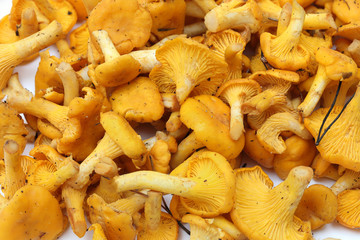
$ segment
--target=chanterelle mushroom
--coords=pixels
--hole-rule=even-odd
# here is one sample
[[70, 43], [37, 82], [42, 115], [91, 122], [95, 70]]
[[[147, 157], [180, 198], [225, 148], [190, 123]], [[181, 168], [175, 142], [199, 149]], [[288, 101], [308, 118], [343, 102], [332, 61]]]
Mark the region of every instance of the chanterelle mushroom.
[[160, 64], [154, 67], [149, 76], [158, 85], [160, 92], [169, 92], [176, 93], [176, 97], [181, 105], [189, 95], [214, 94], [225, 78], [227, 65], [225, 61], [221, 60], [210, 50], [205, 46], [191, 39], [181, 38], [175, 38], [177, 39], [167, 41], [163, 46], [156, 50], [156, 57], [160, 63]]
[[309, 222], [303, 222], [298, 218], [294, 216], [294, 214], [306, 187], [309, 183], [312, 177], [313, 173], [312, 169], [308, 167], [296, 167], [290, 172], [286, 180], [272, 189], [273, 183], [263, 171], [257, 166], [252, 168], [241, 168], [236, 171], [236, 189], [235, 204], [230, 214], [234, 223], [248, 238], [253, 240], [274, 239], [280, 240], [299, 239], [308, 239], [312, 236]]
[[62, 212], [58, 202], [53, 195], [44, 188], [39, 186], [26, 185], [18, 190], [13, 197], [0, 212], [0, 239], [16, 240], [21, 239], [37, 239], [52, 240], [57, 238], [65, 230], [64, 221]]
[[304, 21], [305, 13], [304, 9], [295, 1], [293, 1], [292, 11], [292, 15], [289, 23], [285, 31], [283, 31], [279, 36], [275, 36], [268, 32], [262, 33], [260, 37], [260, 42], [261, 48], [268, 62], [273, 66], [282, 69], [287, 70], [291, 70], [295, 71], [302, 68], [306, 68], [310, 60], [310, 53], [299, 43]]
[[[360, 128], [359, 124], [360, 114], [359, 108], [360, 94], [359, 85], [355, 94], [355, 95], [344, 110], [336, 122], [331, 127], [322, 138], [317, 147], [322, 157], [329, 162], [338, 164], [352, 170], [356, 171], [360, 171], [360, 151], [358, 143], [360, 135], [357, 134]], [[305, 118], [304, 122], [305, 126], [313, 136], [314, 138], [318, 138], [320, 127], [328, 110], [321, 108], [312, 113], [309, 117]], [[342, 107], [336, 105], [330, 114], [326, 122], [330, 124], [341, 111]], [[328, 126], [326, 123], [324, 127]]]
[[193, 129], [193, 132], [188, 135], [178, 146], [178, 150], [172, 157], [170, 165], [173, 169], [186, 159], [187, 157], [197, 149], [205, 146], [210, 150], [222, 154], [225, 158], [230, 159], [236, 158], [240, 153], [244, 146], [245, 138], [243, 132], [237, 140], [233, 140], [230, 135], [230, 108], [218, 98], [210, 95], [200, 95], [192, 98], [188, 98], [182, 105], [180, 111], [180, 119], [187, 127]]
[[5, 87], [8, 81], [11, 76], [15, 66], [19, 65], [26, 58], [32, 55], [42, 49], [49, 46], [55, 42], [61, 37], [62, 29], [61, 25], [55, 21], [42, 30], [16, 42], [8, 44], [0, 44], [0, 54], [1, 58], [0, 63], [0, 90]]
[[235, 182], [232, 168], [226, 159], [218, 153], [207, 151], [196, 153], [180, 166], [181, 176], [173, 176], [152, 171], [139, 171], [114, 177], [114, 181], [117, 185], [117, 191], [120, 192], [137, 189], [149, 189], [181, 196], [180, 200], [184, 206], [190, 212], [202, 216], [209, 217], [216, 216], [222, 213], [228, 212], [232, 209], [233, 202], [234, 186]]
[[107, 31], [116, 48], [120, 54], [125, 54], [130, 52], [134, 47], [141, 47], [145, 45], [149, 38], [152, 24], [152, 19], [150, 13], [142, 7], [139, 4], [137, 0], [102, 0], [91, 12], [88, 19], [88, 27], [90, 32], [101, 29]]

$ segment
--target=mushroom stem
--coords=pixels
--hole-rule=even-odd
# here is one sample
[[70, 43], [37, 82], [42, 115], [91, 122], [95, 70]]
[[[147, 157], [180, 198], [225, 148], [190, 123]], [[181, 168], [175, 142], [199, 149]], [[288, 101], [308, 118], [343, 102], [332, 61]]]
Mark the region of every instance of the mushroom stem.
[[70, 48], [68, 42], [64, 39], [60, 39], [60, 40], [56, 42], [56, 47], [58, 48], [60, 55], [61, 58], [67, 56], [74, 55], [74, 53]]
[[176, 195], [191, 199], [194, 197], [194, 189], [203, 187], [206, 188], [201, 182], [198, 182], [194, 179], [185, 178], [173, 176], [157, 172], [151, 171], [139, 171], [127, 174], [118, 176], [114, 178], [114, 181], [117, 186], [117, 191], [121, 192], [138, 189], [149, 189], [157, 191]]
[[87, 224], [85, 218], [83, 206], [84, 200], [86, 196], [86, 194], [87, 186], [81, 189], [75, 189], [70, 186], [66, 183], [62, 189], [62, 197], [65, 203], [66, 207], [67, 214], [72, 228], [74, 233], [80, 238], [84, 236], [87, 230]]
[[192, 132], [183, 140], [181, 142], [178, 146], [178, 151], [174, 154], [172, 156], [170, 163], [171, 169], [175, 168], [179, 165], [189, 156], [198, 149], [205, 146], [204, 145], [204, 144], [197, 140], [194, 132]]
[[22, 152], [21, 146], [15, 141], [10, 139], [5, 142], [4, 147], [4, 151], [5, 173], [5, 185], [3, 191], [6, 199], [11, 199], [16, 191], [25, 185], [25, 179], [26, 177], [21, 166], [20, 155]]
[[69, 104], [74, 98], [79, 97], [79, 82], [78, 82], [76, 73], [73, 69], [69, 63], [61, 62], [57, 68], [56, 67], [56, 71], [62, 81], [64, 88], [64, 100], [63, 104], [64, 106], [68, 106]]
[[56, 21], [54, 21], [42, 30], [16, 42], [8, 44], [0, 44], [0, 54], [1, 58], [0, 63], [1, 67], [0, 76], [0, 90], [7, 86], [6, 85], [13, 71], [14, 67], [20, 64], [26, 58], [36, 53], [42, 49], [49, 46], [55, 42], [61, 37], [62, 29], [61, 25]]
[[120, 55], [112, 41], [107, 32], [108, 31], [102, 30], [99, 30], [91, 32], [100, 46], [102, 52], [105, 58], [105, 62], [108, 62], [118, 57], [120, 57]]
[[230, 135], [233, 140], [238, 140], [243, 132], [245, 132], [244, 127], [243, 119], [243, 115], [241, 112], [241, 107], [245, 100], [245, 96], [239, 96], [237, 100], [231, 104], [231, 108], [230, 125]]
[[326, 87], [332, 80], [327, 77], [326, 76], [326, 71], [324, 66], [320, 65], [319, 64], [318, 70], [312, 84], [310, 89], [303, 102], [298, 106], [298, 110], [300, 110], [301, 111], [303, 116], [305, 117], [309, 116], [316, 106], [322, 95]]
[[151, 50], [143, 50], [133, 51], [128, 54], [131, 56], [140, 63], [141, 67], [141, 73], [150, 73], [150, 72], [155, 66], [155, 65], [159, 64], [159, 62], [156, 58], [156, 50], [155, 49]]
[[96, 147], [91, 153], [80, 165], [78, 174], [68, 182], [71, 186], [77, 189], [83, 188], [89, 181], [91, 173], [95, 170], [96, 166], [102, 161], [102, 158], [107, 158], [114, 159], [124, 154], [122, 150], [110, 137], [106, 132], [104, 137], [100, 140]]
[[214, 0], [193, 0], [193, 2], [194, 2], [199, 6], [202, 11], [206, 13], [213, 9], [214, 8], [218, 6]]
[[149, 191], [147, 195], [148, 195], [148, 197], [145, 203], [144, 209], [145, 219], [145, 225], [147, 230], [152, 231], [156, 231], [160, 224], [161, 212], [162, 194], [158, 192], [153, 191]]
[[202, 34], [206, 32], [207, 29], [203, 21], [198, 21], [200, 22], [197, 22], [190, 24], [184, 26], [184, 34], [185, 34], [189, 37], [197, 36]]
[[[281, 209], [289, 209], [286, 215], [290, 218], [289, 223], [292, 219], [299, 203], [303, 194], [303, 193], [310, 182], [312, 178], [313, 174], [313, 170], [311, 168], [303, 166], [293, 168], [290, 172], [287, 178], [281, 183], [270, 191], [274, 192], [273, 196], [277, 197], [277, 204], [285, 203], [289, 206], [285, 207], [284, 205]], [[279, 197], [284, 197], [285, 201], [279, 201]]]

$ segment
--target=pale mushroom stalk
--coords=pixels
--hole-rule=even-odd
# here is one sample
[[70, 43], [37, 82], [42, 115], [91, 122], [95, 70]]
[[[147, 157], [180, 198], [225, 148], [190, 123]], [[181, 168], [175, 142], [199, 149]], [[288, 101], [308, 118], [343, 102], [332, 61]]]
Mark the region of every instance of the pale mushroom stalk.
[[25, 179], [26, 177], [21, 166], [20, 153], [21, 155], [22, 150], [20, 146], [16, 141], [12, 140], [7, 140], [4, 145], [4, 151], [5, 173], [5, 185], [3, 191], [6, 199], [11, 199], [17, 190], [26, 184]]
[[302, 113], [305, 117], [309, 116], [313, 110], [316, 106], [322, 95], [326, 87], [332, 80], [327, 77], [325, 67], [321, 65], [319, 65], [318, 70], [316, 74], [310, 89], [308, 93], [303, 101], [298, 107], [298, 108]]
[[124, 154], [122, 150], [110, 137], [106, 132], [104, 137], [100, 140], [98, 144], [91, 154], [83, 161], [81, 163], [79, 168], [79, 172], [76, 176], [76, 178], [69, 181], [69, 184], [78, 189], [84, 187], [90, 179], [90, 175], [95, 169], [97, 165], [101, 163], [102, 159], [106, 157], [112, 159], [114, 159]]
[[226, 79], [227, 80], [235, 79], [243, 77], [242, 76], [242, 62], [243, 64], [242, 58], [242, 54], [245, 48], [244, 44], [238, 43], [234, 43], [226, 47], [224, 56], [229, 69], [229, 73]]
[[159, 64], [158, 60], [156, 58], [155, 53], [156, 55], [156, 50], [154, 49], [150, 49], [152, 50], [139, 50], [130, 52], [129, 55], [131, 56], [140, 63], [141, 67], [141, 73], [150, 73], [152, 69], [153, 69], [155, 65]]
[[184, 34], [185, 34], [189, 37], [197, 36], [202, 34], [206, 32], [207, 29], [203, 21], [198, 21], [200, 22], [197, 22], [190, 24], [184, 26]]
[[352, 189], [360, 187], [360, 180], [359, 182], [360, 177], [360, 173], [347, 169], [343, 175], [331, 186], [331, 190], [333, 191], [335, 195], [337, 195], [342, 192], [349, 189]]
[[244, 132], [245, 132], [244, 126], [243, 115], [241, 112], [241, 107], [244, 102], [245, 102], [246, 96], [242, 96], [240, 95], [234, 102], [230, 103], [231, 107], [230, 130], [230, 134], [232, 139], [237, 140], [239, 139], [241, 134]]
[[100, 46], [100, 47], [105, 59], [105, 62], [108, 62], [121, 56], [120, 55], [119, 52], [118, 52], [110, 38], [107, 32], [103, 30], [97, 30], [99, 31], [95, 31], [92, 33], [96, 40]]
[[197, 179], [192, 179], [180, 177], [172, 176], [170, 175], [152, 171], [139, 171], [127, 174], [118, 176], [114, 178], [114, 182], [116, 183], [118, 192], [122, 192], [131, 190], [142, 189], [149, 189], [165, 193], [172, 194], [191, 199], [193, 199], [197, 190], [206, 191], [207, 184], [202, 181], [198, 181]]
[[234, 0], [229, 2], [223, 3], [217, 6], [207, 13], [204, 18], [205, 24], [209, 31], [213, 32], [217, 32], [226, 29], [232, 28], [241, 27], [245, 25], [249, 26], [252, 33], [254, 33], [258, 31], [260, 24], [262, 18], [261, 11], [258, 5], [255, 1]]
[[55, 42], [61, 37], [62, 29], [61, 25], [58, 22], [54, 21], [42, 30], [27, 37], [16, 42], [9, 44], [0, 44], [0, 54], [1, 58], [0, 65], [0, 90], [7, 86], [6, 85], [13, 71], [14, 67], [20, 64], [26, 58], [30, 56], [44, 48], [49, 46]]
[[200, 8], [198, 4], [195, 3], [195, 1], [187, 1], [186, 4], [186, 16], [189, 16], [202, 19], [203, 17], [204, 19], [205, 14], [201, 8]]
[[352, 43], [348, 46], [348, 50], [351, 55], [353, 59], [357, 64], [358, 67], [360, 67], [360, 40], [356, 39], [354, 39]]
[[161, 213], [162, 193], [153, 191], [150, 191], [147, 193], [148, 197], [145, 203], [144, 209], [145, 221], [145, 226], [146, 230], [151, 231], [156, 231], [159, 226], [160, 223]]
[[203, 12], [207, 13], [208, 12], [214, 8], [218, 6], [215, 2], [214, 0], [192, 0], [201, 8]]
[[63, 135], [61, 139], [63, 141], [70, 142], [75, 140], [80, 137], [81, 133], [81, 127], [79, 119], [75, 118], [70, 118], [67, 116], [69, 108], [65, 106], [61, 106], [54, 103], [46, 100], [42, 98], [33, 98], [32, 93], [27, 90], [23, 87], [19, 81], [17, 73], [10, 78], [7, 88], [3, 90], [3, 93], [7, 95], [7, 99], [8, 103], [20, 112], [30, 114], [37, 117], [46, 119], [53, 125], [60, 130]]
[[84, 212], [83, 205], [86, 194], [87, 186], [81, 189], [75, 189], [70, 186], [71, 185], [65, 184], [62, 189], [62, 197], [65, 203], [68, 217], [73, 231], [77, 236], [81, 238], [85, 235], [87, 229], [87, 225]]
[[194, 132], [192, 132], [183, 140], [182, 140], [178, 146], [178, 151], [172, 155], [172, 157], [170, 163], [171, 168], [173, 169], [179, 165], [181, 163], [189, 156], [198, 149], [203, 147], [205, 146], [201, 141], [197, 140], [196, 136]]
[[61, 62], [56, 69], [56, 71], [58, 74], [63, 84], [64, 88], [64, 100], [63, 104], [64, 106], [68, 106], [73, 99], [77, 97], [79, 97], [79, 91], [80, 91], [79, 87], [79, 83], [77, 79], [76, 73], [73, 69], [69, 63]]

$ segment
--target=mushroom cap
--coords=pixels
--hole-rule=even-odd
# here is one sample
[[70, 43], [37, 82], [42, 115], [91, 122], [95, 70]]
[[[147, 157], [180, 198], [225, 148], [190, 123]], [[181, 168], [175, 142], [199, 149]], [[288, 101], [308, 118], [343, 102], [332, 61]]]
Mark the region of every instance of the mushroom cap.
[[339, 36], [341, 36], [351, 40], [358, 39], [360, 39], [360, 20], [356, 21], [346, 24], [340, 26], [337, 31], [334, 35]]
[[316, 61], [321, 65], [325, 67], [325, 72], [327, 77], [332, 80], [337, 81], [341, 80], [344, 81], [350, 81], [356, 77], [358, 69], [356, 64], [354, 60], [346, 55], [339, 52], [338, 51], [323, 47], [320, 47], [316, 53]]
[[299, 166], [310, 166], [317, 152], [313, 139], [306, 140], [296, 135], [293, 135], [285, 140], [286, 150], [281, 154], [276, 154], [274, 158], [274, 164], [273, 166], [276, 173], [281, 179], [285, 179], [292, 168]]
[[[360, 171], [360, 150], [358, 142], [360, 141], [360, 134], [357, 133], [360, 131], [360, 119], [359, 102], [360, 92], [358, 89], [354, 97], [347, 106], [339, 118], [331, 127], [324, 136], [317, 147], [318, 150], [323, 158], [331, 163], [335, 163], [355, 171]], [[320, 108], [312, 113], [310, 116], [304, 119], [305, 128], [306, 127], [315, 139], [318, 137], [319, 130], [325, 116], [329, 109], [327, 108]], [[335, 106], [327, 119], [327, 123], [331, 123], [340, 112], [342, 108], [341, 106]]]
[[358, 189], [353, 189], [351, 190], [346, 190], [342, 192], [337, 196], [338, 206], [338, 210], [337, 214], [336, 219], [339, 223], [349, 228], [359, 228], [360, 226], [359, 216], [360, 214], [359, 209], [360, 211], [360, 200], [359, 202], [360, 194], [360, 190]]
[[77, 16], [77, 12], [76, 11], [70, 2], [66, 1], [48, 0], [45, 1], [41, 0], [34, 0], [37, 6], [44, 15], [51, 21], [55, 20], [59, 22], [61, 24], [62, 28], [63, 34], [67, 34], [73, 27], [76, 23], [78, 18]]
[[142, 240], [152, 240], [150, 239], [159, 240], [174, 240], [178, 239], [178, 232], [179, 228], [177, 222], [171, 215], [164, 212], [161, 212], [160, 223], [157, 229], [155, 230], [147, 230], [144, 225], [145, 218], [143, 215], [140, 219], [140, 228], [137, 229], [138, 231], [137, 239]]
[[311, 235], [310, 223], [302, 222], [299, 218], [295, 217], [294, 213], [304, 191], [312, 177], [312, 169], [308, 167], [297, 167], [292, 170], [286, 180], [274, 188], [272, 188], [273, 183], [267, 175], [263, 172], [259, 166], [251, 168], [241, 168], [236, 170], [236, 189], [235, 204], [230, 214], [234, 223], [239, 229], [243, 233], [250, 239], [256, 240], [261, 239], [308, 239]]
[[247, 29], [243, 31], [248, 34], [246, 34], [242, 35], [242, 34], [231, 29], [227, 29], [216, 33], [208, 32], [206, 34], [206, 40], [205, 44], [217, 54], [221, 59], [225, 59], [225, 53], [228, 46], [235, 43], [242, 45], [243, 51], [249, 39], [250, 35], [250, 34], [247, 30]]
[[328, 223], [334, 222], [337, 214], [337, 198], [330, 188], [320, 184], [314, 184], [305, 189], [304, 193], [298, 206], [295, 212], [295, 216], [299, 217], [302, 221], [310, 221], [312, 230], [317, 229]]
[[290, 131], [294, 133], [304, 139], [312, 139], [312, 136], [300, 121], [300, 120], [294, 117], [291, 113], [287, 112], [283, 112], [281, 113], [277, 113], [268, 118], [265, 122], [260, 128], [257, 132], [257, 136], [259, 141], [264, 147], [267, 151], [274, 153], [279, 154], [283, 153], [286, 149], [286, 144], [279, 135], [282, 132], [286, 131]]
[[203, 94], [214, 94], [219, 86], [221, 85], [226, 75], [227, 65], [224, 60], [220, 60], [215, 53], [208, 49], [206, 46], [199, 43], [194, 40], [185, 38], [175, 38], [177, 39], [167, 41], [163, 46], [156, 50], [156, 57], [160, 64], [154, 67], [149, 76], [158, 85], [160, 92], [167, 92], [176, 93], [176, 97], [181, 105], [188, 96], [193, 96]]
[[105, 87], [113, 87], [128, 83], [129, 82], [134, 79], [139, 75], [141, 70], [141, 66], [139, 62], [130, 55], [122, 55], [110, 61], [106, 61], [95, 68], [95, 76], [98, 83], [99, 84]]
[[122, 239], [127, 240], [134, 239], [136, 235], [136, 231], [133, 224], [132, 216], [125, 212], [117, 210], [113, 208], [105, 202], [102, 198], [95, 194], [93, 194], [87, 199], [87, 203], [89, 206], [89, 218], [91, 223], [99, 223], [103, 229], [108, 240], [109, 239]]
[[245, 101], [253, 96], [257, 95], [261, 92], [261, 88], [259, 84], [256, 81], [248, 79], [233, 79], [228, 81], [221, 85], [217, 92], [215, 96], [219, 97], [219, 98], [225, 102], [229, 103], [230, 107], [231, 106], [233, 101], [238, 99], [239, 97], [243, 97]]
[[230, 108], [218, 98], [210, 95], [200, 95], [192, 98], [188, 98], [182, 105], [180, 111], [180, 118], [183, 123], [194, 131], [197, 140], [202, 142], [209, 150], [218, 152], [228, 159], [232, 159], [238, 156], [244, 147], [245, 139], [243, 133], [240, 138], [236, 141], [231, 138], [229, 129], [230, 127]]
[[[11, 108], [5, 103], [1, 102], [3, 103], [0, 103], [0, 149], [3, 149], [4, 144], [6, 140], [4, 137], [8, 135], [19, 136], [25, 136], [28, 132], [25, 127], [24, 123], [20, 116], [18, 115], [17, 111]], [[3, 158], [4, 156], [3, 150], [1, 150], [0, 153], [0, 158]]]
[[87, 55], [88, 47], [88, 41], [90, 37], [90, 34], [88, 28], [87, 21], [80, 26], [72, 31], [69, 35], [70, 45], [70, 47], [74, 53], [82, 55]]
[[112, 111], [104, 113], [101, 113], [101, 117], [100, 121], [106, 132], [110, 137], [113, 141], [117, 143], [124, 153], [124, 154], [133, 159], [140, 159], [142, 155], [146, 153], [146, 149], [144, 144], [141, 139], [141, 136], [137, 134], [127, 121], [120, 115]]
[[145, 0], [138, 0], [139, 4], [143, 7], [150, 12], [152, 19], [152, 26], [151, 33], [155, 35], [159, 40], [171, 35], [178, 34], [182, 34], [183, 32], [185, 21], [185, 14], [186, 4], [184, 0], [163, 1]]
[[[160, 119], [164, 112], [164, 107], [163, 103], [162, 98], [156, 84], [147, 77], [139, 77], [132, 81], [128, 84], [117, 87], [112, 93], [110, 98], [110, 102], [114, 111], [125, 117], [129, 121], [142, 122], [152, 122]], [[129, 99], [133, 99], [130, 102]]]
[[288, 91], [291, 85], [291, 84], [295, 84], [299, 82], [300, 78], [298, 74], [296, 72], [278, 69], [269, 69], [271, 70], [262, 71], [258, 71], [249, 76], [249, 79], [253, 80], [259, 83], [262, 87], [263, 91], [270, 88], [275, 88], [280, 90], [284, 93]]
[[44, 188], [39, 186], [26, 185], [18, 190], [13, 197], [4, 208], [0, 211], [0, 239], [36, 239], [38, 238], [50, 240], [55, 239], [62, 233], [65, 227], [64, 225], [64, 221], [62, 212], [58, 202], [52, 194]]
[[360, 4], [358, 0], [355, 0], [348, 3], [340, 0], [334, 0], [333, 4], [332, 11], [342, 22], [347, 23], [348, 23], [356, 21], [360, 21], [360, 11], [359, 4]]
[[[89, 30], [91, 32], [102, 29], [107, 31], [116, 48], [120, 54], [130, 53], [133, 48], [138, 48], [144, 46], [150, 37], [152, 22], [151, 16], [149, 12], [139, 5], [137, 0], [103, 0], [92, 10], [87, 21]], [[91, 36], [92, 42], [94, 42], [97, 49], [100, 50], [100, 48], [97, 44], [93, 36]]]

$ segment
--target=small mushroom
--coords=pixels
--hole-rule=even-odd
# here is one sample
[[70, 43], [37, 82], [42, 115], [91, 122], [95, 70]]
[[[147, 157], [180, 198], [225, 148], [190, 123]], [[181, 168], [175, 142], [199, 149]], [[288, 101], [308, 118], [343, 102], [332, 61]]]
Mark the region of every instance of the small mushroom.
[[271, 65], [279, 69], [295, 71], [302, 68], [305, 68], [308, 64], [310, 60], [310, 53], [306, 50], [304, 46], [300, 44], [300, 38], [303, 27], [304, 20], [305, 16], [305, 12], [303, 8], [295, 1], [293, 1], [292, 8], [292, 13], [290, 21], [285, 31], [277, 36], [272, 35], [271, 33], [265, 32], [260, 35], [260, 42], [261, 48], [266, 59]]
[[[133, 121], [142, 123], [147, 122], [151, 122], [159, 120], [162, 116], [164, 112], [164, 108], [162, 98], [156, 84], [147, 77], [139, 77], [132, 81], [128, 84], [117, 87], [112, 93], [110, 98], [110, 102], [114, 111], [123, 116], [129, 121]], [[133, 99], [133, 101], [129, 101], [129, 99]], [[143, 96], [140, 99], [139, 96]]]
[[176, 38], [176, 39], [168, 41], [156, 51], [156, 57], [160, 63], [153, 68], [149, 76], [151, 80], [155, 81], [159, 88], [160, 92], [165, 92], [176, 93], [176, 97], [181, 105], [189, 95], [214, 94], [218, 88], [222, 83], [226, 73], [226, 65], [225, 61], [221, 60], [210, 50], [205, 46], [193, 40], [184, 38]]
[[358, 188], [360, 187], [360, 173], [347, 169], [346, 169], [343, 175], [337, 179], [335, 183], [331, 186], [331, 190], [333, 191], [335, 195], [339, 195], [342, 192], [346, 190]]
[[360, 194], [360, 190], [358, 189], [352, 189], [350, 190], [346, 190], [342, 192], [337, 196], [338, 206], [338, 210], [337, 214], [336, 219], [340, 224], [349, 228], [358, 228], [360, 227], [360, 223], [359, 219], [360, 213], [359, 211], [360, 207], [359, 200]]
[[132, 80], [140, 73], [141, 66], [139, 62], [137, 61], [131, 56], [127, 54], [125, 55], [120, 55], [115, 47], [108, 34], [105, 30], [97, 30], [92, 33], [100, 47], [103, 54], [105, 58], [105, 62], [101, 64], [95, 68], [95, 76], [97, 83], [105, 87], [113, 87], [130, 82]]
[[275, 155], [274, 160], [274, 169], [276, 173], [281, 179], [285, 179], [293, 167], [300, 166], [310, 166], [317, 152], [313, 139], [306, 140], [296, 135], [293, 135], [285, 140], [286, 149], [283, 153]]
[[219, 88], [216, 94], [222, 100], [230, 105], [231, 112], [230, 119], [230, 135], [233, 140], [238, 140], [245, 130], [244, 131], [243, 115], [241, 111], [243, 104], [252, 97], [259, 94], [261, 90], [260, 84], [253, 80], [243, 79], [234, 79], [226, 82]]
[[334, 221], [338, 212], [336, 195], [330, 189], [323, 185], [319, 184], [314, 184], [305, 189], [305, 190], [298, 206], [295, 212], [295, 216], [299, 217], [302, 221], [310, 221], [312, 230], [320, 228], [326, 224], [330, 223]]
[[327, 85], [328, 85], [333, 81], [349, 81], [353, 80], [356, 76], [357, 72], [357, 66], [355, 62], [349, 57], [341, 53], [331, 49], [320, 47], [316, 53], [316, 59], [319, 65], [316, 75], [311, 87], [304, 100], [298, 107], [304, 117], [309, 116], [314, 109]]
[[[152, 23], [151, 14], [139, 4], [137, 0], [130, 0], [126, 1], [118, 0], [106, 0], [104, 1], [100, 1], [91, 12], [88, 19], [88, 24], [89, 32], [91, 32], [102, 29], [108, 33], [111, 40], [120, 54], [125, 54], [130, 52], [135, 48], [143, 47], [149, 39]], [[96, 48], [100, 49], [96, 42], [94, 37], [90, 36], [95, 44]]]
[[277, 113], [268, 118], [265, 122], [257, 132], [257, 137], [259, 141], [264, 147], [267, 150], [272, 153], [281, 154], [287, 149], [286, 145], [283, 139], [279, 135], [284, 131], [290, 131], [294, 133], [300, 137], [306, 140], [312, 139], [312, 136], [309, 131], [305, 128], [303, 124], [291, 114], [287, 112]]
[[178, 146], [178, 150], [172, 157], [170, 165], [173, 169], [186, 159], [187, 157], [197, 149], [203, 147], [207, 147], [210, 151], [214, 151], [219, 153], [229, 160], [237, 157], [243, 149], [245, 140], [243, 132], [238, 140], [233, 140], [230, 135], [230, 108], [218, 98], [208, 95], [200, 95], [192, 98], [189, 98], [181, 105], [180, 116], [181, 121], [189, 128], [193, 129], [193, 132], [188, 135]]
[[294, 215], [301, 198], [306, 187], [309, 183], [312, 177], [312, 168], [302, 166], [293, 168], [286, 179], [274, 188], [272, 188], [273, 184], [269, 177], [263, 172], [259, 166], [251, 168], [241, 168], [236, 170], [236, 191], [235, 204], [230, 214], [231, 218], [240, 231], [245, 234], [248, 238], [253, 240], [262, 239], [309, 239], [311, 235], [310, 223], [302, 221]]
[[248, 78], [259, 83], [262, 87], [262, 92], [256, 95], [249, 99], [242, 105], [241, 110], [243, 114], [249, 114], [256, 115], [260, 114], [269, 108], [274, 105], [286, 103], [287, 100], [286, 95], [292, 84], [299, 83], [299, 75], [296, 73], [291, 71], [275, 69], [270, 70], [262, 71], [255, 72]]
[[231, 28], [240, 28], [246, 26], [250, 27], [251, 33], [255, 33], [259, 30], [262, 18], [261, 11], [256, 1], [253, 0], [245, 2], [241, 0], [234, 0], [232, 1], [224, 2], [214, 8], [205, 15], [204, 20], [205, 24], [209, 31], [213, 32], [217, 32], [223, 30]]

